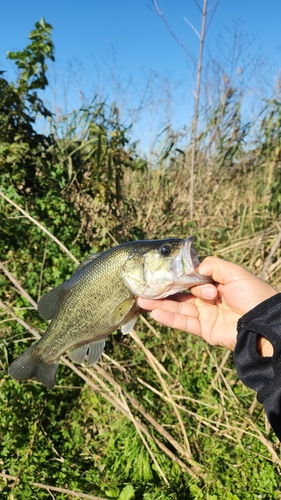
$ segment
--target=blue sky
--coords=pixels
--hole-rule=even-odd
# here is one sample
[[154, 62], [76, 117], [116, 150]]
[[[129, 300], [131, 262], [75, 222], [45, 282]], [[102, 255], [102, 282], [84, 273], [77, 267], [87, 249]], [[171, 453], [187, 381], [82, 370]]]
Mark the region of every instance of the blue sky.
[[[138, 120], [137, 115], [127, 112], [130, 106], [136, 110], [140, 101], [147, 100], [146, 109], [134, 133], [152, 137], [156, 128], [169, 119], [175, 126], [187, 124], [192, 116], [195, 73], [192, 61], [172, 37], [155, 11], [151, 0], [25, 0], [2, 0], [0, 22], [0, 65], [11, 75], [12, 63], [6, 60], [6, 51], [23, 49], [28, 43], [28, 34], [43, 15], [52, 26], [56, 61], [49, 71], [50, 88], [46, 96], [52, 106], [70, 109], [79, 105], [82, 93], [89, 100], [97, 91], [109, 100], [116, 100], [128, 122]], [[243, 52], [237, 63], [245, 71], [250, 60], [259, 56], [259, 66], [266, 70], [260, 78], [261, 86], [274, 87], [281, 64], [281, 38], [280, 34], [281, 0], [220, 0], [207, 32], [205, 48], [205, 65], [211, 55], [219, 59], [223, 52], [231, 57], [231, 38], [229, 34], [236, 22], [245, 38]], [[196, 60], [198, 52], [198, 39], [184, 18], [188, 19], [199, 32], [201, 23], [201, 14], [194, 0], [158, 0], [159, 7], [176, 35]], [[249, 79], [256, 78], [250, 70]], [[221, 36], [222, 41], [218, 49], [217, 43]], [[231, 67], [229, 60], [226, 69]]]

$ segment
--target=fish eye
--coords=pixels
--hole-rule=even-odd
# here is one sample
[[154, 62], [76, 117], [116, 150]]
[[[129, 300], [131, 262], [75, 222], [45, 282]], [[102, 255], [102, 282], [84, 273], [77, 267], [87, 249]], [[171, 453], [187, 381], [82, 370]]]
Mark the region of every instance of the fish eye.
[[161, 246], [160, 251], [161, 255], [165, 257], [166, 257], [170, 255], [172, 250], [171, 246], [167, 244], [165, 244]]

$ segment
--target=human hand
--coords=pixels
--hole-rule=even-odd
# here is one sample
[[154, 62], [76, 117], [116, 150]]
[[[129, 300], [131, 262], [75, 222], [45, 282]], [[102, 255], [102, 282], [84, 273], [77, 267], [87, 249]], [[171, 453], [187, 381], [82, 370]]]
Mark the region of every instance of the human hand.
[[[151, 317], [155, 320], [170, 327], [185, 331], [200, 337], [212, 345], [218, 345], [233, 351], [236, 343], [237, 331], [237, 323], [240, 317], [263, 301], [278, 293], [273, 287], [240, 266], [214, 257], [207, 257], [200, 264], [197, 269], [200, 274], [211, 276], [216, 284], [206, 284], [192, 287], [191, 294], [179, 293], [166, 299], [156, 300], [138, 298], [138, 304], [143, 309], [151, 311]], [[272, 355], [272, 345], [262, 336], [257, 347], [261, 355]]]

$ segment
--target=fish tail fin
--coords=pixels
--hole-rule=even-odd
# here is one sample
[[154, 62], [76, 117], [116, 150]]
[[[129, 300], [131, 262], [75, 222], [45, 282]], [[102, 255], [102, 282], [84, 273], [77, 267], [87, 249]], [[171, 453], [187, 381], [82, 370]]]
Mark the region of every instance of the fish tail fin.
[[58, 366], [58, 360], [54, 361], [52, 364], [44, 362], [40, 357], [35, 355], [34, 350], [34, 346], [32, 346], [16, 359], [13, 362], [10, 366], [8, 372], [14, 379], [22, 381], [23, 380], [27, 380], [33, 377], [35, 377], [44, 384], [46, 388], [50, 390], [54, 387], [57, 368]]

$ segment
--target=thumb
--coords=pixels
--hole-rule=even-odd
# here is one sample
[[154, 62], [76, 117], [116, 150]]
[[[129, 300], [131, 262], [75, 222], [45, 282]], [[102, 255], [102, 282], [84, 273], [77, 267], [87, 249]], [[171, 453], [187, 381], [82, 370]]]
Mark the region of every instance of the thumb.
[[[240, 266], [236, 264], [229, 262], [219, 258], [213, 257], [206, 257], [200, 264], [197, 269], [199, 273], [207, 276], [211, 276], [213, 280], [219, 284], [223, 284], [224, 285], [241, 279], [241, 275], [250, 274], [250, 273]], [[207, 285], [201, 285], [205, 287]]]
[[242, 274], [248, 274], [248, 271], [237, 265], [223, 260], [215, 257], [207, 257], [200, 263], [196, 270], [198, 272], [203, 275], [212, 277], [215, 283], [216, 284], [205, 284], [192, 287], [191, 291], [194, 296], [201, 299], [210, 300], [215, 300], [218, 294], [218, 285], [225, 285], [228, 283], [232, 283], [240, 279]]

